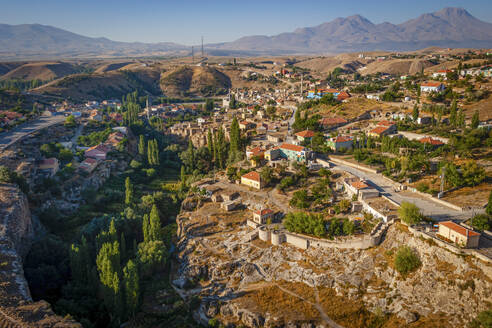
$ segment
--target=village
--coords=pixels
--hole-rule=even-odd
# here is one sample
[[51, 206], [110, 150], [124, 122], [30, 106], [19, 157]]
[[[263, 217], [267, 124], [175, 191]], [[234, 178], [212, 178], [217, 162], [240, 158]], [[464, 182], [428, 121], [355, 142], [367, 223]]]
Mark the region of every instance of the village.
[[[131, 227], [136, 240], [146, 236], [134, 227], [157, 210], [168, 226], [177, 223], [177, 232], [165, 242], [172, 251], [165, 258], [174, 261], [169, 273], [175, 293], [202, 299], [199, 322], [219, 316], [230, 319], [230, 311], [223, 314], [214, 306], [216, 299], [234, 300], [237, 295], [277, 284], [276, 279], [336, 290], [336, 296], [352, 301], [363, 298], [372, 312], [382, 311], [409, 324], [434, 311], [436, 300], [428, 301], [428, 309], [405, 305], [411, 294], [399, 295], [388, 281], [397, 274], [405, 291], [409, 288], [407, 276], [422, 280], [420, 266], [439, 265], [422, 253], [427, 244], [449, 263], [458, 263], [463, 273], [487, 271], [492, 259], [491, 178], [492, 112], [479, 106], [490, 94], [491, 61], [482, 62], [483, 53], [470, 53], [452, 57], [431, 55], [428, 59], [441, 63], [432, 70], [422, 69], [413, 74], [363, 74], [368, 66], [404, 56], [400, 54], [384, 56], [358, 55], [361, 65], [354, 74], [337, 67], [326, 76], [296, 65], [296, 61], [228, 64], [202, 62], [195, 67], [233, 67], [243, 85], [211, 97], [175, 98], [130, 92], [119, 99], [77, 101], [55, 99], [48, 104], [37, 104], [32, 111], [1, 110], [0, 164], [5, 181], [17, 183], [28, 199], [36, 220], [64, 236], [68, 231], [89, 229], [111, 217]], [[351, 264], [363, 276], [366, 258], [381, 266], [371, 278], [346, 277]], [[401, 244], [410, 245], [405, 258], [414, 261], [409, 271], [400, 271], [395, 263]], [[445, 314], [470, 311], [471, 296], [465, 293], [458, 306], [446, 301]], [[486, 294], [489, 288], [480, 275], [476, 280], [477, 293]], [[473, 64], [445, 65], [449, 60], [465, 60], [466, 55], [475, 58]], [[451, 294], [472, 284], [468, 280], [449, 287]], [[375, 294], [384, 285], [396, 302]], [[243, 318], [239, 321], [252, 320], [251, 326], [260, 326], [267, 318]], [[328, 269], [331, 257], [345, 269]], [[444, 281], [444, 276], [436, 272], [436, 279]], [[461, 319], [448, 319], [458, 326]], [[228, 269], [234, 276], [222, 276]], [[328, 275], [336, 276], [330, 285]]]

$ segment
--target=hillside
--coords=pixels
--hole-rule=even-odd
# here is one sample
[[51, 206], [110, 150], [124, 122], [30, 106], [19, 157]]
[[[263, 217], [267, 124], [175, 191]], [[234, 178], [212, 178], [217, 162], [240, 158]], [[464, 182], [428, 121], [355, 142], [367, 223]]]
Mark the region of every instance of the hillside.
[[180, 96], [184, 95], [199, 96], [211, 96], [219, 94], [224, 94], [231, 86], [231, 80], [226, 74], [214, 68], [209, 67], [189, 66], [181, 66], [179, 68], [163, 73], [160, 81], [160, 86], [163, 93], [167, 96]]
[[130, 64], [132, 64], [132, 62], [126, 61], [124, 62], [120, 62], [110, 63], [104, 64], [99, 67], [95, 70], [95, 73], [102, 73], [120, 69]]
[[367, 65], [364, 69], [360, 69], [359, 72], [364, 75], [379, 73], [379, 72], [384, 73], [399, 75], [406, 74], [414, 74], [420, 72], [423, 67], [425, 69], [436, 65], [427, 60], [415, 59], [392, 59], [390, 60], [386, 60], [381, 62], [375, 61]]
[[38, 93], [46, 95], [68, 98], [78, 101], [90, 99], [98, 100], [112, 98], [120, 98], [124, 95], [135, 90], [139, 90], [142, 94], [148, 93], [156, 95], [161, 94], [158, 86], [159, 74], [158, 70], [144, 69], [132, 71], [112, 71], [103, 73], [81, 74], [76, 74], [59, 79], [33, 90], [34, 93]]
[[75, 73], [77, 72], [77, 68], [73, 65], [65, 62], [36, 62], [32, 63], [28, 63], [17, 67], [9, 71], [5, 75], [0, 76], [0, 80], [18, 79], [23, 80], [36, 80], [34, 79], [45, 81], [51, 80]]

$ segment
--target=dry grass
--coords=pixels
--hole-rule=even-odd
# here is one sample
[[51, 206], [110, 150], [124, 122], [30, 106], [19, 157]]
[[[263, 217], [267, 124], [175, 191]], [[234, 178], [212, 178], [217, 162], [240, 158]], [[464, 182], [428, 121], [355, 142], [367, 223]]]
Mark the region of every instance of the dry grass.
[[243, 297], [236, 300], [248, 308], [264, 314], [267, 313], [275, 314], [275, 316], [280, 317], [286, 321], [296, 320], [300, 321], [318, 319], [320, 318], [319, 312], [313, 306], [299, 298], [285, 292], [276, 286], [270, 286], [246, 293]]
[[489, 195], [492, 190], [492, 184], [485, 182], [477, 186], [471, 187], [464, 187], [454, 191], [447, 193], [442, 199], [453, 204], [460, 206], [480, 206], [487, 203]]

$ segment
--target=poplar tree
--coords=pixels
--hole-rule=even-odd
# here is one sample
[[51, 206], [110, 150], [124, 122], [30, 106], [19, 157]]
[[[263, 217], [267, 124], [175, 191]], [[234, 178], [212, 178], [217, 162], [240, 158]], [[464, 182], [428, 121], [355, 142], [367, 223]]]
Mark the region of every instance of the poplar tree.
[[112, 243], [104, 243], [98, 253], [96, 260], [96, 264], [102, 289], [102, 293], [105, 305], [117, 318], [121, 313], [121, 289], [119, 275], [121, 271], [120, 262], [120, 254], [119, 243], [116, 241]]
[[126, 259], [127, 257], [126, 241], [125, 236], [123, 231], [120, 236], [120, 242], [121, 252], [120, 250], [121, 255], [121, 259]]
[[125, 303], [127, 311], [131, 313], [132, 317], [134, 316], [136, 311], [138, 307], [140, 296], [140, 291], [139, 280], [138, 269], [135, 263], [131, 260], [129, 260], [123, 270], [123, 281], [125, 292]]
[[181, 169], [180, 177], [181, 179], [181, 183], [184, 184], [185, 182], [186, 177], [185, 172], [185, 168], [182, 164]]
[[140, 135], [139, 142], [139, 148], [138, 146], [139, 153], [141, 156], [145, 156], [145, 150], [146, 152], [145, 145], [145, 139], [143, 135]]
[[213, 144], [212, 133], [210, 129], [208, 129], [207, 142], [207, 147], [210, 155], [213, 155]]
[[479, 112], [477, 111], [475, 111], [472, 117], [471, 126], [472, 129], [474, 129], [478, 128], [479, 124]]
[[240, 150], [240, 131], [238, 122], [236, 117], [234, 117], [232, 123], [231, 122], [230, 137], [230, 151], [234, 153]]
[[150, 241], [150, 225], [149, 218], [148, 214], [144, 214], [143, 218], [142, 227], [144, 242], [146, 242]]
[[155, 204], [152, 207], [150, 214], [149, 220], [150, 224], [150, 240], [156, 241], [157, 240], [161, 240], [161, 224], [159, 215], [158, 210]]
[[460, 107], [458, 114], [458, 119], [457, 117], [458, 122], [458, 126], [462, 128], [465, 127], [465, 115], [462, 109]]
[[190, 155], [191, 169], [191, 171], [193, 171], [195, 167], [195, 157], [193, 144], [191, 140], [192, 139], [189, 139], [188, 144], [188, 151]]
[[449, 119], [450, 123], [453, 127], [457, 125], [457, 105], [456, 100], [453, 100], [453, 101], [450, 108], [450, 115]]
[[417, 121], [417, 120], [419, 116], [419, 109], [417, 104], [414, 105], [416, 106], [414, 106], [412, 115], [413, 121]]
[[130, 180], [130, 176], [125, 179], [125, 204], [128, 205], [132, 203], [133, 201], [133, 186]]

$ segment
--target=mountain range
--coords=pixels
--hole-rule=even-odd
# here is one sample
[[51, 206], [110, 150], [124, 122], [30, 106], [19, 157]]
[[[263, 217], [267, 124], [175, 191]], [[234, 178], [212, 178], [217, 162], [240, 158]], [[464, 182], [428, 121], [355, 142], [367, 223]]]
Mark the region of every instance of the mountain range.
[[[263, 55], [333, 53], [380, 50], [395, 51], [408, 51], [433, 46], [459, 48], [492, 48], [492, 24], [479, 20], [462, 8], [445, 8], [437, 12], [425, 14], [397, 25], [387, 22], [376, 24], [359, 15], [340, 18], [312, 27], [300, 28], [294, 31], [271, 36], [260, 35], [243, 37], [235, 41], [205, 45], [206, 53], [213, 55]], [[97, 57], [122, 57], [168, 55], [185, 55], [190, 53], [190, 47], [174, 43], [164, 42], [160, 43], [118, 42], [103, 38], [91, 38], [49, 26], [34, 24], [12, 25], [0, 24], [0, 58], [10, 58]]]

